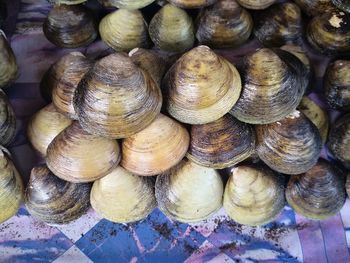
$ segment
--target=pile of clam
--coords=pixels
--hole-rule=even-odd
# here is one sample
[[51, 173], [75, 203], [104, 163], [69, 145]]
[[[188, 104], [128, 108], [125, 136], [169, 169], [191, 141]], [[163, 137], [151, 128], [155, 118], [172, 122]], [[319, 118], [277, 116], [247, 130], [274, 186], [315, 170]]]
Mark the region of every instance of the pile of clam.
[[[66, 54], [53, 64], [45, 74], [41, 83], [42, 94], [52, 102], [35, 114], [29, 122], [27, 133], [31, 145], [45, 159], [45, 164], [33, 168], [24, 198], [29, 212], [35, 217], [47, 223], [62, 224], [76, 219], [86, 212], [90, 205], [101, 216], [114, 222], [125, 223], [144, 219], [157, 207], [170, 218], [183, 222], [194, 222], [206, 219], [223, 206], [229, 217], [241, 224], [260, 225], [273, 221], [288, 203], [299, 214], [312, 219], [324, 219], [337, 213], [345, 203], [347, 190], [350, 195], [350, 179], [345, 180], [350, 168], [350, 62], [344, 54], [350, 51], [350, 21], [347, 12], [350, 6], [347, 1], [300, 1], [277, 3], [273, 0], [258, 1], [232, 0], [170, 0], [159, 8], [148, 25], [139, 9], [151, 4], [153, 0], [100, 0], [103, 5], [117, 8], [102, 19], [98, 26], [92, 12], [83, 4], [84, 0], [56, 0], [42, 28], [48, 40], [60, 47], [72, 48], [84, 46], [94, 41], [99, 34], [104, 42], [116, 52], [93, 61], [77, 51]], [[341, 115], [331, 127], [327, 112], [306, 95], [312, 87], [313, 67], [304, 50], [303, 37], [314, 51], [330, 56], [336, 54], [344, 57], [331, 58], [324, 77], [324, 97], [329, 108], [337, 111]], [[216, 53], [214, 49], [239, 47], [253, 36], [264, 46], [247, 54], [234, 64]], [[331, 162], [321, 158], [321, 150], [325, 143], [335, 161]], [[304, 36], [302, 11], [310, 17]], [[199, 9], [195, 21], [185, 9]], [[252, 16], [248, 9], [259, 10]]]

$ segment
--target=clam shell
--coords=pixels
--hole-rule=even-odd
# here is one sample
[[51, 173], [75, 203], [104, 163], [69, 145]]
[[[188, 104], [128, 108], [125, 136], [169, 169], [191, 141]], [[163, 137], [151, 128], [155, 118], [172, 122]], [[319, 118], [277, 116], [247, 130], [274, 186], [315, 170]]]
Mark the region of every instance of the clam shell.
[[152, 40], [156, 47], [162, 50], [172, 52], [184, 52], [192, 48], [194, 44], [195, 39], [194, 32], [194, 27], [192, 19], [185, 11], [173, 5], [167, 4], [160, 9], [154, 16], [151, 21], [149, 25], [149, 34]]
[[28, 139], [31, 144], [36, 151], [42, 156], [46, 156], [46, 152], [49, 145], [55, 137], [72, 123], [70, 119], [65, 116], [57, 111], [53, 104], [49, 104], [36, 113], [31, 119], [28, 124], [27, 133]]
[[302, 33], [302, 21], [301, 12], [298, 6], [293, 3], [288, 2], [284, 3], [276, 4], [263, 11], [260, 12], [254, 22], [255, 22], [254, 34], [257, 38], [264, 46], [269, 47], [275, 47], [283, 45], [287, 43], [297, 43], [301, 39]]
[[286, 51], [275, 49], [273, 50], [264, 48], [258, 50], [251, 54], [246, 56], [243, 61], [242, 78], [242, 83], [243, 87], [241, 95], [239, 99], [230, 112], [236, 118], [244, 122], [254, 124], [265, 124], [275, 122], [283, 118], [295, 110], [300, 102], [308, 84], [307, 71], [301, 61]]
[[83, 6], [79, 5], [55, 5], [50, 12], [43, 25], [43, 31], [46, 37], [50, 42], [59, 47], [66, 48], [75, 48], [85, 46], [91, 43], [95, 40], [97, 36], [97, 32], [96, 23], [92, 13], [87, 9]]
[[253, 128], [249, 125], [236, 120], [233, 116], [226, 114], [225, 116], [211, 123], [200, 125], [193, 125], [191, 128], [190, 138], [191, 136], [190, 146], [186, 157], [200, 165], [216, 169], [222, 169], [236, 164], [250, 157], [255, 152], [255, 134]]
[[347, 111], [350, 110], [350, 60], [336, 60], [328, 66], [324, 78], [324, 90], [326, 99], [329, 106], [334, 109]]
[[329, 149], [336, 159], [340, 161], [346, 168], [350, 169], [350, 112], [338, 118], [332, 126], [330, 131], [328, 143], [328, 147]]
[[236, 0], [219, 0], [218, 2], [208, 8], [202, 9], [197, 20], [197, 28], [196, 37], [200, 44], [208, 45], [213, 48], [223, 48], [236, 47], [247, 41], [251, 34], [253, 27], [253, 21], [251, 15], [237, 4]]
[[242, 6], [248, 9], [253, 9], [257, 10], [264, 9], [268, 8], [269, 6], [276, 2], [276, 0], [237, 0], [238, 3]]
[[344, 11], [349, 13], [350, 11], [350, 1], [348, 0], [332, 0], [332, 3], [338, 8]]
[[206, 7], [211, 5], [215, 3], [218, 0], [168, 0], [170, 3], [181, 8], [189, 9], [193, 9]]
[[274, 170], [278, 172], [292, 175], [306, 172], [316, 164], [321, 151], [322, 146], [320, 134], [316, 126], [302, 113], [298, 111], [295, 111], [283, 119], [277, 122], [269, 124], [256, 126], [257, 142], [257, 152], [261, 160]]
[[48, 169], [46, 165], [41, 165], [33, 168], [31, 171], [29, 182], [26, 189], [25, 196], [25, 204], [29, 213], [34, 217], [49, 224], [65, 224], [74, 220], [85, 214], [90, 206], [89, 200], [90, 196], [91, 185], [87, 183], [83, 183], [77, 184], [65, 181], [57, 177]]
[[185, 54], [173, 65], [164, 78], [164, 86], [166, 97], [166, 107], [169, 113], [175, 118], [183, 123], [196, 124], [205, 124], [217, 120], [229, 112], [239, 98], [241, 90], [241, 79], [239, 74], [235, 67], [229, 62], [223, 58], [215, 54], [211, 49], [206, 46], [198, 46]]
[[121, 156], [119, 146], [117, 141], [95, 136], [87, 133], [81, 127], [78, 122], [74, 122], [64, 130], [57, 136], [53, 140], [48, 147], [47, 152], [46, 160], [48, 168], [57, 176], [64, 180], [76, 183], [90, 182], [99, 179], [106, 175], [118, 165]]
[[335, 8], [331, 0], [294, 0], [294, 1], [301, 9], [304, 12], [308, 15], [310, 16], [314, 16], [322, 14], [326, 11], [335, 10]]
[[7, 146], [12, 142], [15, 136], [16, 132], [16, 117], [12, 107], [9, 101], [4, 92], [0, 89], [0, 145]]
[[0, 30], [0, 88], [5, 87], [14, 82], [17, 77], [18, 73], [18, 67], [16, 62], [16, 58], [11, 47], [6, 38], [4, 32]]
[[72, 52], [62, 57], [59, 61], [55, 63], [53, 77], [58, 78], [53, 82], [52, 97], [52, 101], [58, 111], [72, 119], [77, 119], [73, 105], [73, 101], [74, 93], [79, 83], [82, 78], [88, 71], [93, 66], [93, 62], [86, 58], [82, 53], [78, 52]]
[[120, 223], [127, 223], [137, 221], [146, 218], [156, 206], [156, 201], [154, 191], [154, 178], [140, 177], [129, 172], [121, 167], [119, 166], [106, 176], [94, 182], [91, 193], [91, 204], [94, 210], [101, 216], [113, 222]]
[[321, 159], [314, 167], [305, 173], [290, 177], [286, 191], [286, 198], [289, 205], [299, 214], [312, 219], [325, 219], [336, 214], [343, 206], [346, 199], [345, 184], [344, 179], [337, 169], [327, 162]]
[[190, 138], [188, 132], [181, 124], [170, 118], [160, 113], [151, 124], [141, 131], [127, 138], [122, 141], [122, 159], [121, 166], [135, 174], [146, 176], [156, 175], [164, 172], [179, 163], [183, 158], [188, 150]]
[[113, 6], [118, 8], [125, 9], [133, 10], [134, 9], [140, 9], [149, 5], [156, 0], [98, 0], [100, 3], [107, 7]]
[[319, 106], [313, 101], [306, 96], [304, 96], [301, 102], [298, 107], [298, 111], [299, 110], [317, 127], [320, 133], [323, 145], [327, 140], [329, 127], [329, 119], [327, 111], [323, 109]]
[[178, 166], [170, 170], [166, 173], [158, 176], [156, 181], [155, 190], [156, 197], [159, 209], [170, 218], [178, 221], [187, 223], [200, 221], [208, 218], [214, 213], [221, 208], [222, 204], [223, 188], [223, 182], [218, 172], [213, 169], [200, 166], [188, 160], [183, 160]]
[[55, 63], [49, 67], [43, 75], [40, 82], [39, 86], [41, 97], [48, 103], [52, 101], [52, 91], [54, 86], [57, 85], [57, 81], [54, 71], [55, 73], [54, 69]]
[[75, 5], [83, 3], [87, 1], [88, 0], [47, 0], [51, 3], [58, 5], [64, 4], [67, 5]]
[[301, 46], [290, 44], [288, 44], [281, 47], [279, 48], [292, 54], [298, 58], [305, 66], [308, 70], [309, 71], [311, 70], [310, 61], [306, 53]]
[[106, 44], [112, 48], [117, 51], [129, 51], [137, 47], [143, 47], [145, 48], [150, 46], [150, 40], [148, 34], [148, 26], [139, 10], [133, 10], [119, 9], [109, 14], [102, 19], [99, 25], [99, 31], [102, 39]]
[[10, 157], [10, 153], [4, 147], [0, 146], [0, 223], [4, 222], [16, 214], [18, 210], [23, 199], [23, 185], [22, 180], [19, 174]]
[[307, 27], [306, 34], [306, 38], [310, 45], [316, 50], [323, 54], [328, 55], [346, 53], [350, 53], [350, 47], [349, 43], [350, 39], [350, 19], [349, 15], [343, 12], [339, 11], [334, 11], [332, 12], [326, 12], [320, 15], [314, 17], [310, 22]]
[[135, 48], [129, 52], [129, 56], [133, 62], [135, 64], [148, 73], [159, 86], [161, 85], [161, 82], [166, 71], [166, 63], [164, 59], [151, 50], [149, 50], [141, 48]]
[[256, 165], [249, 166], [241, 165], [231, 169], [230, 176], [225, 188], [223, 203], [223, 206], [228, 215], [235, 221], [241, 224], [254, 226], [261, 225], [271, 222], [280, 214], [283, 209], [285, 204], [284, 187], [284, 183], [283, 176], [277, 175], [270, 169]]
[[140, 131], [148, 126], [155, 118], [159, 114], [162, 103], [162, 98], [160, 89], [150, 75], [135, 65], [130, 58], [121, 53], [114, 53], [97, 61], [92, 69], [82, 79], [75, 93], [74, 102], [74, 108], [78, 116], [79, 121], [83, 128], [90, 133], [110, 138], [126, 138]]

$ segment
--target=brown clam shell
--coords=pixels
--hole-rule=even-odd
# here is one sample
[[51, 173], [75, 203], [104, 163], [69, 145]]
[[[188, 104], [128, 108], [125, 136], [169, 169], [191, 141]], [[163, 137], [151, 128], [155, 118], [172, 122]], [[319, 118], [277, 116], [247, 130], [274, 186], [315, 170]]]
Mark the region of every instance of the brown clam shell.
[[115, 139], [128, 137], [140, 131], [148, 126], [155, 118], [159, 114], [162, 103], [162, 98], [160, 88], [150, 75], [135, 65], [129, 57], [121, 53], [114, 53], [97, 61], [93, 67], [83, 78], [79, 84], [74, 97], [74, 107], [81, 125], [86, 131], [92, 134]]
[[16, 117], [13, 109], [7, 97], [4, 92], [0, 88], [0, 145], [7, 146], [12, 142], [16, 134]]
[[197, 20], [197, 28], [196, 37], [200, 44], [208, 45], [213, 48], [224, 48], [235, 47], [240, 45], [247, 41], [251, 34], [253, 27], [253, 21], [251, 15], [234, 0], [219, 0], [218, 2], [208, 8], [202, 9]]
[[193, 9], [206, 7], [211, 5], [213, 4], [218, 0], [168, 0], [170, 3], [181, 8], [189, 9]]
[[151, 124], [141, 131], [127, 138], [122, 141], [122, 159], [121, 166], [122, 166], [129, 171], [138, 175], [149, 176], [156, 175], [164, 172], [179, 163], [183, 158], [188, 150], [190, 138], [188, 132], [181, 124], [170, 118], [160, 113]]
[[175, 63], [167, 73], [164, 79], [164, 90], [166, 98], [166, 107], [169, 113], [175, 118], [183, 123], [196, 124], [205, 124], [217, 120], [229, 112], [239, 98], [241, 90], [241, 78], [236, 68], [229, 62], [225, 59], [215, 54], [211, 49], [206, 46], [198, 46], [185, 54]]
[[335, 10], [335, 8], [331, 0], [294, 0], [294, 1], [301, 9], [304, 12], [308, 15], [310, 16], [314, 16], [322, 14], [325, 12], [332, 10]]
[[268, 8], [271, 5], [277, 1], [275, 0], [237, 0], [238, 3], [242, 6], [248, 9], [252, 9], [259, 10]]
[[55, 5], [50, 12], [48, 16], [43, 25], [43, 30], [46, 37], [50, 42], [59, 47], [68, 48], [75, 48], [85, 46], [91, 43], [96, 39], [97, 35], [97, 29], [95, 20], [92, 13], [87, 9], [83, 6], [79, 5]]
[[47, 150], [46, 162], [49, 169], [57, 176], [64, 180], [76, 183], [90, 182], [99, 179], [106, 175], [117, 166], [121, 158], [120, 149], [117, 141], [96, 136], [89, 134], [82, 129], [78, 122], [75, 121], [58, 135], [50, 144]]
[[84, 214], [85, 214], [90, 206], [90, 202], [89, 202], [91, 185], [87, 183], [83, 183], [77, 184], [65, 181], [57, 177], [48, 169], [46, 165], [41, 165], [33, 168], [31, 171], [29, 182], [26, 189], [25, 196], [25, 204], [29, 213], [34, 217], [49, 224], [65, 224], [77, 219]]
[[343, 206], [346, 200], [345, 183], [343, 176], [337, 169], [328, 162], [324, 160], [319, 160], [317, 164], [305, 173], [298, 175], [292, 176], [289, 181], [286, 191], [286, 198], [289, 205], [298, 213], [308, 218], [320, 220], [325, 219], [336, 214]]
[[131, 10], [138, 9], [145, 7], [155, 1], [156, 0], [98, 0], [100, 3], [107, 7], [109, 7], [113, 6], [118, 8]]
[[7, 86], [13, 82], [14, 82], [17, 77], [18, 73], [18, 67], [16, 62], [16, 58], [11, 47], [6, 38], [4, 33], [1, 29], [0, 32], [0, 88], [6, 87]]
[[298, 111], [295, 111], [283, 119], [277, 122], [269, 124], [256, 126], [257, 144], [257, 152], [261, 160], [271, 168], [276, 171], [281, 173], [294, 175], [306, 172], [316, 164], [320, 154], [322, 146], [320, 134], [316, 126], [302, 113]]
[[255, 134], [253, 128], [249, 125], [239, 121], [229, 114], [226, 114], [225, 116], [213, 122], [201, 125], [193, 125], [191, 128], [190, 138], [191, 136], [190, 146], [186, 157], [200, 165], [211, 168], [220, 169], [234, 165], [250, 157], [255, 152]]

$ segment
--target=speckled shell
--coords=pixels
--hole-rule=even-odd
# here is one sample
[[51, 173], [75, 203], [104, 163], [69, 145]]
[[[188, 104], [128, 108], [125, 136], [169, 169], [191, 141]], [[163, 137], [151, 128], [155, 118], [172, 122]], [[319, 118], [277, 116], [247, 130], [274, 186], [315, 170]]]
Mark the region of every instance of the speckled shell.
[[349, 13], [350, 11], [350, 1], [348, 0], [332, 0], [332, 3], [338, 8], [344, 11]]
[[230, 112], [238, 119], [244, 122], [254, 124], [265, 124], [274, 122], [283, 118], [292, 112], [299, 104], [306, 89], [308, 81], [307, 70], [300, 60], [286, 51], [275, 49], [274, 50], [263, 48], [247, 56], [243, 59], [242, 80], [243, 88], [240, 98]]
[[53, 104], [49, 104], [36, 113], [31, 119], [28, 124], [27, 133], [28, 139], [31, 144], [36, 151], [42, 156], [46, 156], [46, 153], [48, 146], [57, 135], [72, 123], [70, 119], [65, 116], [57, 111]]
[[48, 169], [46, 165], [41, 165], [33, 168], [31, 171], [29, 182], [26, 189], [25, 196], [25, 204], [30, 214], [37, 219], [50, 224], [65, 224], [77, 219], [84, 214], [85, 214], [90, 206], [90, 202], [89, 202], [91, 185], [87, 183], [83, 183], [77, 184], [65, 181], [57, 177]]
[[328, 66], [327, 70], [324, 77], [324, 90], [326, 99], [329, 106], [334, 109], [347, 111], [350, 110], [350, 60], [336, 60]]
[[251, 34], [253, 27], [253, 21], [251, 15], [237, 4], [236, 0], [220, 0], [212, 6], [201, 10], [197, 20], [197, 28], [196, 37], [200, 44], [208, 45], [213, 48], [224, 48], [235, 47], [240, 45], [247, 41]]
[[190, 138], [188, 132], [181, 124], [170, 118], [160, 113], [151, 124], [141, 131], [122, 141], [122, 159], [121, 166], [135, 174], [146, 176], [156, 175], [164, 172], [179, 163], [183, 158], [188, 150]]
[[277, 122], [265, 125], [256, 125], [257, 145], [257, 152], [261, 160], [274, 170], [281, 173], [293, 175], [303, 173], [307, 171], [316, 164], [320, 154], [322, 146], [320, 134], [316, 126], [302, 113], [298, 111], [295, 111], [283, 119]]
[[141, 48], [135, 48], [129, 52], [129, 56], [133, 62], [135, 64], [145, 71], [147, 71], [154, 80], [160, 87], [161, 83], [161, 82], [166, 71], [166, 61], [161, 57], [157, 54], [154, 51]]
[[298, 111], [299, 110], [308, 117], [308, 118], [318, 129], [320, 133], [322, 140], [323, 145], [326, 141], [328, 136], [329, 126], [329, 119], [327, 111], [323, 109], [310, 99], [308, 97], [304, 96], [301, 102], [298, 107]]
[[198, 46], [185, 54], [173, 65], [164, 78], [164, 91], [166, 95], [166, 107], [169, 113], [175, 118], [183, 123], [196, 124], [205, 124], [216, 120], [224, 116], [234, 106], [240, 95], [241, 89], [241, 79], [239, 74], [235, 67], [229, 62], [223, 58], [215, 54], [211, 49], [206, 46]]
[[7, 146], [12, 142], [15, 136], [16, 132], [16, 117], [12, 107], [9, 101], [4, 92], [0, 89], [0, 145]]
[[134, 64], [130, 58], [122, 53], [114, 53], [97, 61], [92, 69], [83, 78], [76, 91], [74, 99], [74, 108], [78, 116], [79, 121], [84, 129], [88, 132], [93, 134], [115, 139], [128, 137], [140, 131], [145, 128], [153, 121], [160, 111], [162, 103], [162, 98], [160, 88], [150, 75]]
[[234, 165], [250, 157], [255, 152], [255, 134], [253, 128], [249, 125], [239, 121], [229, 114], [226, 114], [225, 116], [211, 123], [200, 125], [192, 125], [190, 135], [191, 139], [190, 146], [186, 157], [200, 165], [211, 168], [220, 169]]
[[106, 176], [94, 182], [91, 193], [91, 204], [94, 210], [101, 216], [113, 222], [120, 223], [128, 223], [144, 219], [149, 215], [156, 206], [156, 201], [154, 191], [154, 179], [149, 177], [140, 177], [129, 172], [121, 167], [119, 166]]
[[346, 186], [346, 190], [349, 198], [350, 198], [350, 172], [347, 176]]
[[47, 0], [51, 3], [58, 5], [64, 4], [67, 5], [75, 5], [83, 3], [87, 1], [88, 0]]
[[319, 15], [323, 13], [331, 10], [335, 10], [335, 8], [331, 0], [294, 0], [294, 1], [300, 8], [300, 9], [308, 15], [310, 16], [314, 16]]
[[331, 12], [326, 12], [320, 15], [314, 17], [310, 22], [307, 27], [306, 34], [306, 38], [310, 45], [316, 50], [326, 55], [331, 55], [335, 54], [348, 53], [350, 52], [350, 47], [349, 43], [350, 39], [350, 19], [349, 15], [343, 12], [339, 11], [335, 11]]
[[218, 0], [168, 0], [170, 3], [181, 8], [189, 9], [193, 9], [206, 7], [215, 3]]
[[231, 169], [230, 173], [230, 177], [226, 185], [224, 195], [223, 206], [228, 215], [235, 221], [241, 224], [254, 226], [261, 225], [271, 222], [280, 214], [283, 209], [285, 204], [284, 187], [284, 183], [283, 176], [277, 175], [270, 169], [256, 165], [246, 166], [248, 165], [240, 165]]
[[18, 67], [16, 62], [16, 58], [11, 47], [8, 42], [3, 31], [0, 30], [0, 88], [5, 87], [14, 82], [17, 77], [18, 73]]
[[335, 157], [337, 159], [342, 162], [342, 163], [346, 168], [350, 169], [350, 112], [338, 118], [332, 126], [330, 131], [328, 143], [328, 147], [332, 153]]
[[286, 198], [289, 205], [298, 213], [308, 218], [320, 220], [325, 219], [336, 214], [343, 206], [346, 198], [345, 183], [343, 176], [329, 163], [321, 159], [314, 167], [305, 173], [290, 177], [286, 191]]
[[149, 5], [156, 0], [99, 0], [99, 2], [108, 7], [112, 6], [123, 9], [130, 9], [128, 10], [140, 9]]
[[93, 62], [85, 57], [82, 53], [78, 52], [73, 52], [64, 56], [55, 63], [53, 77], [56, 77], [57, 79], [53, 81], [52, 97], [52, 101], [58, 111], [72, 119], [77, 119], [73, 105], [73, 101], [74, 93], [79, 83], [82, 78], [88, 71], [93, 66]]
[[97, 36], [97, 32], [96, 23], [93, 16], [91, 12], [83, 6], [79, 5], [55, 5], [50, 12], [48, 16], [43, 25], [43, 30], [45, 35], [47, 39], [55, 45], [59, 47], [68, 48], [75, 48], [85, 46], [89, 44], [95, 40]]
[[176, 167], [170, 170], [166, 173], [158, 176], [156, 181], [155, 192], [159, 209], [170, 218], [185, 223], [201, 221], [208, 218], [214, 213], [222, 207], [223, 185], [222, 179], [217, 171], [213, 169], [200, 166], [190, 161], [185, 159]]
[[274, 5], [263, 11], [259, 13], [254, 21], [254, 34], [257, 38], [264, 46], [269, 47], [277, 47], [283, 45], [287, 43], [296, 43], [301, 40], [302, 32], [302, 21], [301, 12], [298, 6], [293, 3], [287, 2]]
[[112, 48], [117, 51], [129, 51], [137, 47], [142, 47], [146, 48], [150, 46], [150, 40], [148, 34], [148, 26], [139, 10], [133, 10], [119, 9], [109, 14], [102, 19], [99, 25], [99, 31], [102, 39], [106, 44]]
[[192, 19], [185, 11], [173, 5], [168, 4], [163, 7], [155, 14], [150, 23], [149, 28], [149, 34], [152, 40], [156, 47], [162, 50], [172, 52], [185, 52], [193, 47], [195, 38], [194, 27]]
[[121, 158], [120, 149], [117, 141], [95, 136], [87, 133], [81, 127], [78, 122], [74, 122], [60, 133], [50, 144], [47, 150], [46, 160], [48, 168], [57, 176], [64, 180], [76, 183], [90, 182], [99, 179], [106, 175], [117, 166]]
[[19, 174], [10, 157], [10, 153], [4, 147], [0, 146], [0, 223], [4, 222], [16, 214], [18, 210], [23, 199], [23, 185], [22, 180]]
[[259, 10], [268, 8], [271, 5], [277, 1], [275, 0], [237, 0], [238, 3], [242, 6], [248, 9], [252, 9]]

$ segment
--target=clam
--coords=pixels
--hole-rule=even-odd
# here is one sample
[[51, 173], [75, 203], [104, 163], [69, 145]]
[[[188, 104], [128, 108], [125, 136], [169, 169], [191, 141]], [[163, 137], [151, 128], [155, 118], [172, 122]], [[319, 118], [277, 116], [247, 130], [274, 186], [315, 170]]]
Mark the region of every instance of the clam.
[[57, 5], [65, 4], [66, 5], [75, 5], [83, 3], [87, 1], [88, 0], [49, 0], [49, 2], [50, 2]]
[[0, 145], [7, 146], [12, 142], [15, 136], [16, 132], [16, 119], [15, 114], [12, 107], [7, 98], [4, 92], [0, 89]]
[[254, 22], [255, 22], [254, 34], [261, 43], [265, 46], [270, 47], [274, 47], [283, 45], [287, 43], [296, 43], [301, 40], [302, 32], [302, 21], [301, 12], [299, 8], [296, 4], [288, 2], [276, 4], [265, 10], [260, 12]]
[[54, 69], [55, 63], [54, 63], [45, 71], [42, 77], [39, 85], [40, 93], [43, 99], [48, 103], [52, 101], [52, 92], [53, 88], [57, 83], [57, 79], [56, 74]]
[[308, 171], [299, 175], [292, 176], [289, 181], [286, 190], [286, 198], [289, 205], [298, 213], [308, 218], [320, 220], [325, 219], [336, 214], [343, 206], [346, 200], [345, 183], [342, 174], [333, 166], [325, 160], [320, 160], [317, 164]]
[[206, 7], [215, 3], [218, 0], [168, 0], [170, 3], [181, 8], [189, 9], [193, 9]]
[[99, 25], [99, 31], [102, 39], [106, 44], [112, 48], [117, 51], [129, 51], [134, 48], [139, 47], [143, 47], [145, 48], [150, 46], [150, 42], [148, 34], [148, 27], [140, 10], [133, 10], [119, 9], [109, 14], [102, 19]]
[[167, 4], [160, 9], [154, 16], [151, 21], [149, 27], [149, 34], [152, 40], [156, 47], [162, 50], [172, 52], [183, 52], [192, 48], [193, 47], [195, 38], [194, 33], [194, 28], [192, 18], [183, 10], [173, 5]]
[[121, 166], [131, 172], [139, 175], [148, 176], [156, 175], [164, 172], [179, 163], [183, 158], [188, 150], [190, 138], [188, 132], [181, 124], [170, 118], [160, 113], [151, 124], [141, 131], [127, 138], [122, 141], [122, 159]]
[[326, 142], [328, 134], [329, 126], [329, 119], [327, 111], [323, 109], [319, 106], [313, 101], [306, 96], [304, 96], [301, 102], [298, 107], [298, 111], [299, 109], [318, 129], [319, 130], [323, 145]]
[[167, 73], [164, 79], [164, 91], [167, 97], [166, 103], [166, 107], [169, 113], [175, 118], [183, 123], [196, 124], [205, 124], [217, 120], [226, 114], [235, 104], [239, 97], [241, 90], [241, 78], [236, 68], [229, 62], [223, 58], [215, 54], [211, 49], [206, 46], [198, 46], [185, 54], [175, 63]]
[[6, 38], [4, 32], [0, 30], [0, 88], [5, 87], [14, 82], [17, 77], [18, 73], [18, 67], [16, 62], [16, 58], [11, 47]]
[[48, 168], [57, 176], [64, 180], [76, 183], [90, 182], [99, 179], [106, 175], [116, 167], [120, 160], [120, 149], [117, 141], [96, 136], [89, 134], [82, 129], [78, 122], [75, 121], [58, 135], [54, 139], [48, 146], [46, 160]]
[[336, 121], [331, 128], [328, 143], [328, 147], [335, 158], [341, 162], [346, 168], [350, 169], [350, 113], [347, 113], [336, 120]]
[[350, 60], [336, 60], [328, 66], [325, 74], [324, 81], [324, 90], [326, 99], [329, 106], [333, 109], [342, 110], [346, 110], [344, 111], [350, 110]]
[[238, 3], [242, 6], [248, 9], [250, 9], [259, 10], [268, 8], [269, 6], [276, 2], [276, 0], [237, 0]]
[[332, 0], [332, 3], [338, 8], [344, 11], [349, 13], [350, 11], [350, 1], [348, 0]]
[[75, 93], [74, 102], [74, 108], [77, 114], [79, 121], [84, 129], [90, 133], [110, 138], [123, 138], [128, 137], [140, 131], [148, 126], [155, 118], [159, 114], [162, 103], [162, 98], [160, 88], [150, 75], [134, 64], [128, 56], [121, 53], [114, 53], [97, 61], [91, 70], [82, 79]]
[[10, 153], [4, 147], [0, 146], [0, 223], [4, 222], [16, 214], [18, 210], [23, 199], [23, 185], [22, 180], [19, 174], [10, 157]]
[[74, 93], [79, 83], [82, 78], [88, 71], [93, 66], [93, 62], [86, 58], [82, 53], [78, 52], [72, 52], [62, 57], [59, 61], [55, 63], [53, 77], [56, 77], [56, 80], [54, 80], [52, 92], [52, 101], [58, 111], [72, 119], [77, 119], [73, 105], [73, 101]]
[[185, 223], [201, 221], [208, 218], [214, 213], [221, 208], [222, 204], [223, 190], [223, 182], [218, 172], [213, 169], [200, 166], [188, 160], [184, 159], [178, 166], [170, 170], [164, 174], [158, 176], [156, 181], [155, 190], [156, 197], [159, 209], [170, 218]]
[[350, 47], [349, 43], [350, 39], [350, 26], [349, 28], [350, 20], [349, 15], [341, 11], [334, 11], [330, 12], [325, 12], [320, 15], [314, 17], [310, 22], [307, 27], [306, 34], [306, 38], [310, 45], [316, 50], [323, 54], [328, 55], [332, 55], [337, 54], [346, 53], [350, 52]]
[[158, 85], [160, 86], [164, 75], [166, 70], [166, 61], [161, 57], [157, 54], [151, 50], [149, 50], [141, 48], [135, 48], [129, 52], [129, 56], [133, 62], [135, 64], [145, 71], [149, 73], [149, 74]]
[[98, 0], [100, 3], [107, 7], [111, 7], [112, 6], [123, 9], [130, 9], [128, 10], [136, 9], [140, 9], [149, 5], [156, 0]]
[[42, 156], [46, 156], [46, 152], [49, 145], [56, 136], [73, 122], [61, 113], [57, 111], [53, 104], [49, 104], [36, 113], [31, 119], [28, 124], [27, 133], [28, 139], [31, 144], [36, 151]]
[[83, 6], [79, 5], [55, 5], [50, 12], [43, 25], [43, 31], [46, 37], [50, 42], [59, 47], [68, 48], [75, 48], [85, 46], [91, 43], [96, 39], [97, 35], [97, 29], [95, 20], [91, 12]]
[[302, 113], [296, 110], [283, 119], [277, 122], [269, 124], [256, 126], [257, 142], [257, 152], [261, 160], [271, 168], [276, 171], [281, 173], [294, 175], [306, 172], [316, 164], [320, 154], [322, 146], [320, 134], [316, 126]]
[[226, 114], [221, 118], [213, 122], [205, 124], [192, 126], [190, 135], [191, 139], [189, 149], [187, 154], [187, 158], [200, 165], [216, 169], [222, 169], [236, 164], [250, 157], [255, 152], [255, 134], [253, 128], [249, 125], [239, 121], [229, 114]]
[[286, 51], [275, 49], [273, 50], [264, 48], [258, 50], [253, 53], [248, 55], [243, 59], [242, 82], [243, 86], [241, 96], [230, 112], [236, 118], [244, 122], [254, 124], [265, 124], [275, 122], [283, 118], [295, 110], [302, 98], [307, 86], [308, 80], [306, 68], [298, 58]]
[[94, 182], [91, 192], [91, 204], [94, 210], [102, 217], [117, 223], [128, 223], [144, 219], [149, 215], [156, 206], [156, 201], [154, 191], [154, 179], [149, 177], [140, 177], [129, 172], [121, 167], [119, 166], [106, 176]]
[[240, 45], [247, 41], [251, 34], [253, 27], [253, 21], [251, 15], [237, 4], [236, 0], [220, 0], [212, 6], [211, 6], [202, 10], [199, 15], [197, 23], [198, 24], [197, 28], [196, 37], [200, 44], [204, 44], [214, 48], [224, 48], [235, 47]]
[[304, 12], [308, 15], [310, 16], [314, 16], [319, 15], [325, 12], [326, 11], [334, 10], [335, 8], [331, 0], [294, 0], [294, 1], [301, 9]]
[[261, 225], [271, 222], [280, 214], [283, 209], [285, 204], [284, 187], [284, 181], [282, 175], [277, 175], [271, 170], [265, 167], [254, 165], [240, 165], [231, 169], [230, 176], [225, 188], [223, 203], [223, 206], [228, 215], [235, 221], [241, 224], [254, 226]]
[[87, 183], [81, 183], [77, 184], [65, 181], [57, 177], [48, 169], [46, 165], [41, 165], [33, 168], [31, 171], [29, 182], [26, 189], [25, 196], [25, 204], [30, 214], [37, 219], [50, 224], [65, 224], [77, 219], [84, 214], [85, 214], [90, 206], [90, 202], [89, 202], [91, 186]]

